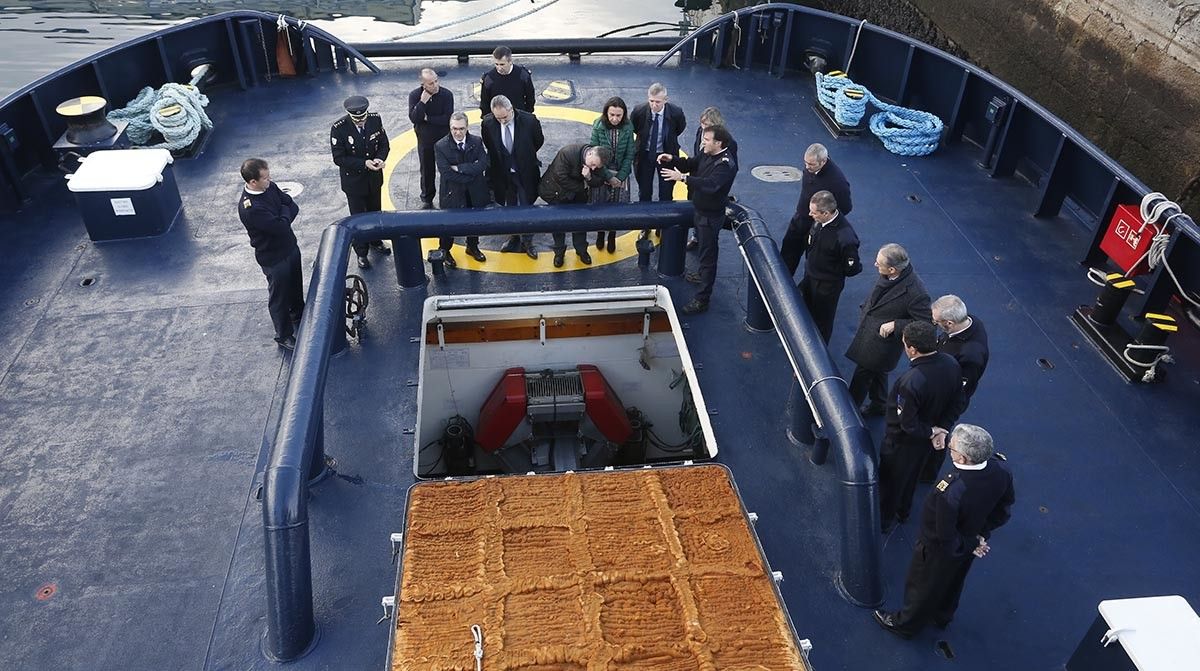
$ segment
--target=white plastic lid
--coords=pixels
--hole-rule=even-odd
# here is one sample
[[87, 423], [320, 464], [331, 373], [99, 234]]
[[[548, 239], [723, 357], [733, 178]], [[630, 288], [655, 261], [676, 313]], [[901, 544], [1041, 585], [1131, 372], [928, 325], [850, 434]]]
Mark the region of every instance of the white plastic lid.
[[174, 161], [168, 149], [152, 149], [130, 149], [97, 151], [85, 157], [77, 171], [67, 177], [70, 191], [75, 192], [138, 191], [150, 189], [158, 183], [166, 166]]
[[1176, 595], [1101, 601], [1099, 605], [1099, 612], [1139, 671], [1163, 671], [1193, 668], [1200, 658], [1200, 618], [1183, 597]]

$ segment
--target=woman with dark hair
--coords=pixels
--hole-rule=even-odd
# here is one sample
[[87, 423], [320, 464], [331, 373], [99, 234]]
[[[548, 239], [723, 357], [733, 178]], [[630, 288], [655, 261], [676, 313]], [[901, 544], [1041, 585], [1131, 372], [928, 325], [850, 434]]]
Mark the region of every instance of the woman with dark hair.
[[[629, 177], [632, 171], [636, 145], [633, 126], [629, 118], [626, 102], [621, 97], [612, 97], [605, 104], [599, 117], [594, 123], [589, 144], [596, 146], [608, 147], [612, 149], [613, 159], [606, 167], [611, 175], [604, 184], [591, 192], [591, 202], [629, 203]], [[598, 250], [605, 249], [611, 253], [615, 251], [617, 231], [602, 231], [597, 234], [596, 246]]]

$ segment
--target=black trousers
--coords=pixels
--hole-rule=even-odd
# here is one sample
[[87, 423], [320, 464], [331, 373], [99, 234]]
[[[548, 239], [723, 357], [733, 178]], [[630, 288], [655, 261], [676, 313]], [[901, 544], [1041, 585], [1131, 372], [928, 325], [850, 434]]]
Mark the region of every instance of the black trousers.
[[868, 396], [872, 402], [882, 404], [886, 402], [888, 372], [873, 371], [857, 365], [849, 383], [849, 392], [856, 405], [862, 403]]
[[[346, 194], [349, 211], [351, 215], [366, 212], [377, 212], [381, 210], [381, 188], [379, 189], [370, 189], [364, 194]], [[370, 244], [366, 242], [354, 242], [352, 246], [355, 253], [358, 257], [367, 257], [369, 250]]]
[[436, 162], [434, 146], [440, 138], [434, 138], [427, 141], [418, 139], [417, 149], [421, 182], [420, 183], [420, 197], [423, 202], [432, 203], [436, 195]]
[[924, 482], [931, 482], [937, 479], [944, 464], [947, 450], [934, 450], [926, 458], [918, 480]]
[[797, 287], [825, 343], [828, 344], [831, 336], [840, 295], [844, 287], [844, 281], [830, 281], [812, 278], [806, 273]]
[[657, 163], [655, 155], [644, 151], [642, 156], [635, 162], [635, 176], [639, 192], [639, 202], [647, 202], [653, 200], [655, 181], [658, 186], [658, 201], [672, 201], [674, 183], [661, 177], [660, 167]]
[[[439, 250], [448, 251], [452, 248], [454, 241], [454, 237], [439, 237]], [[469, 249], [477, 249], [479, 242], [479, 236], [466, 236], [466, 247]]]
[[789, 271], [789, 276], [793, 276], [804, 253], [807, 236], [799, 231], [794, 220], [790, 222], [780, 246], [780, 255]]
[[897, 629], [908, 634], [917, 634], [929, 620], [944, 626], [951, 622], [958, 606], [967, 575], [975, 557], [970, 554], [960, 558], [948, 557], [938, 548], [920, 538], [916, 544], [905, 582], [904, 604], [894, 619]]
[[934, 451], [929, 441], [906, 435], [899, 437], [885, 435], [881, 445], [879, 471], [879, 489], [881, 520], [883, 525], [889, 525], [895, 518], [907, 519], [920, 470], [928, 453]]
[[304, 308], [301, 260], [301, 255], [298, 247], [292, 250], [288, 257], [272, 265], [261, 267], [268, 283], [268, 308], [274, 327], [277, 339], [282, 340], [294, 334], [294, 323], [300, 321]]
[[[572, 245], [577, 252], [581, 251], [586, 253], [588, 245], [587, 236], [586, 232], [571, 232]], [[563, 232], [552, 233], [553, 244], [552, 249], [556, 252], [565, 251], [566, 247], [565, 239], [567, 234]], [[565, 200], [560, 204], [587, 204], [589, 197], [589, 192], [585, 190], [577, 193], [574, 199], [570, 200]]]
[[[503, 199], [499, 204], [503, 206], [516, 206], [533, 204], [525, 198], [516, 173], [510, 171], [508, 178], [508, 182]], [[512, 235], [511, 238], [519, 238], [521, 244], [527, 247], [532, 245], [533, 238], [533, 234]]]
[[695, 295], [695, 299], [702, 303], [706, 303], [710, 300], [714, 285], [719, 251], [719, 235], [725, 220], [724, 214], [714, 215], [696, 212], [694, 216], [694, 223], [698, 244], [699, 265], [697, 273], [700, 278], [699, 288]]

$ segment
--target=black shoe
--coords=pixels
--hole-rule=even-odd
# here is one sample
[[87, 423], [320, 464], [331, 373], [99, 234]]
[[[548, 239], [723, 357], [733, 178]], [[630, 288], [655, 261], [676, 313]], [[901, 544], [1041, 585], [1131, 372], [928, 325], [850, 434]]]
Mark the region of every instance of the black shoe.
[[895, 623], [895, 615], [891, 613], [887, 613], [881, 610], [874, 610], [873, 615], [876, 622], [883, 628], [889, 632], [904, 639], [911, 639], [914, 634], [898, 629]]
[[501, 248], [501, 253], [513, 253], [521, 251], [522, 245], [519, 236], [511, 236]]
[[699, 244], [697, 238], [690, 238], [686, 245], [686, 251], [692, 251], [698, 249]]
[[695, 284], [700, 284], [702, 280], [697, 272], [689, 271], [684, 275], [684, 278], [687, 282]]
[[450, 251], [451, 250], [443, 250], [443, 263], [446, 268], [453, 269], [457, 268], [457, 264]]
[[381, 254], [386, 256], [391, 254], [391, 250], [382, 240], [378, 240], [370, 243], [370, 249], [371, 249]]
[[563, 267], [565, 259], [565, 251], [554, 251], [553, 262], [554, 267], [559, 268]]
[[885, 416], [886, 406], [882, 403], [873, 401], [865, 404], [860, 408], [860, 412], [863, 417], [878, 416]]
[[534, 247], [532, 243], [524, 246], [524, 250], [527, 256], [535, 261], [538, 257], [538, 253]]
[[606, 231], [601, 231], [597, 233], [596, 242], [595, 244], [598, 251], [603, 250], [605, 246]]
[[281, 347], [288, 350], [294, 350], [296, 346], [296, 341], [294, 335], [290, 335], [285, 338], [275, 338], [275, 342]]
[[371, 264], [367, 256], [357, 256], [357, 264], [360, 269], [366, 269], [371, 267]]
[[682, 308], [682, 312], [687, 315], [690, 315], [702, 313], [708, 310], [709, 303], [705, 301], [701, 301], [697, 299], [693, 299]]
[[577, 250], [577, 255], [580, 261], [586, 265], [592, 265], [592, 259], [589, 253], [585, 250]]
[[608, 239], [607, 244], [607, 253], [614, 253], [616, 248], [616, 240], [617, 236], [616, 231], [609, 231]]
[[466, 250], [467, 255], [474, 259], [476, 261], [482, 263], [486, 261], [486, 256], [480, 251], [478, 247], [474, 247], [468, 246]]
[[422, 202], [419, 208], [421, 210], [429, 210], [433, 209], [432, 201], [422, 201]]

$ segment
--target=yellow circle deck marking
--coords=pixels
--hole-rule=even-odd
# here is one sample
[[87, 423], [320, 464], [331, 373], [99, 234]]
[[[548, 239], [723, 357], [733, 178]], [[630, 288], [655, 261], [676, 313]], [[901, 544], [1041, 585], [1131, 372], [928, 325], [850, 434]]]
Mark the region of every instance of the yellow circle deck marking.
[[97, 96], [83, 96], [70, 99], [59, 104], [56, 108], [56, 112], [62, 116], [80, 116], [89, 114], [103, 108], [108, 103], [103, 97]]
[[[571, 271], [606, 265], [636, 256], [635, 244], [640, 231], [629, 231], [619, 235], [616, 250], [612, 255], [606, 251], [589, 251], [593, 259], [592, 265], [581, 264], [572, 248], [568, 247], [563, 268], [555, 268], [552, 261], [553, 253], [548, 250], [540, 251], [538, 259], [531, 259], [522, 252], [502, 253], [497, 250], [483, 250], [487, 255], [487, 261], [480, 263], [466, 255], [464, 245], [456, 242], [451, 250], [459, 269], [516, 274], [533, 274]], [[381, 205], [385, 211], [397, 211], [390, 192], [391, 176], [401, 160], [417, 147], [415, 131], [411, 128], [392, 139], [390, 152], [384, 168], [384, 180]], [[574, 121], [590, 127], [599, 116], [598, 112], [566, 107], [543, 107], [538, 110], [538, 118]], [[479, 134], [478, 128], [482, 115], [479, 110], [467, 110], [469, 126], [475, 127], [475, 135]], [[438, 248], [439, 240], [435, 237], [422, 239], [423, 254]], [[673, 200], [686, 200], [686, 188], [681, 182], [677, 182], [672, 193]]]

